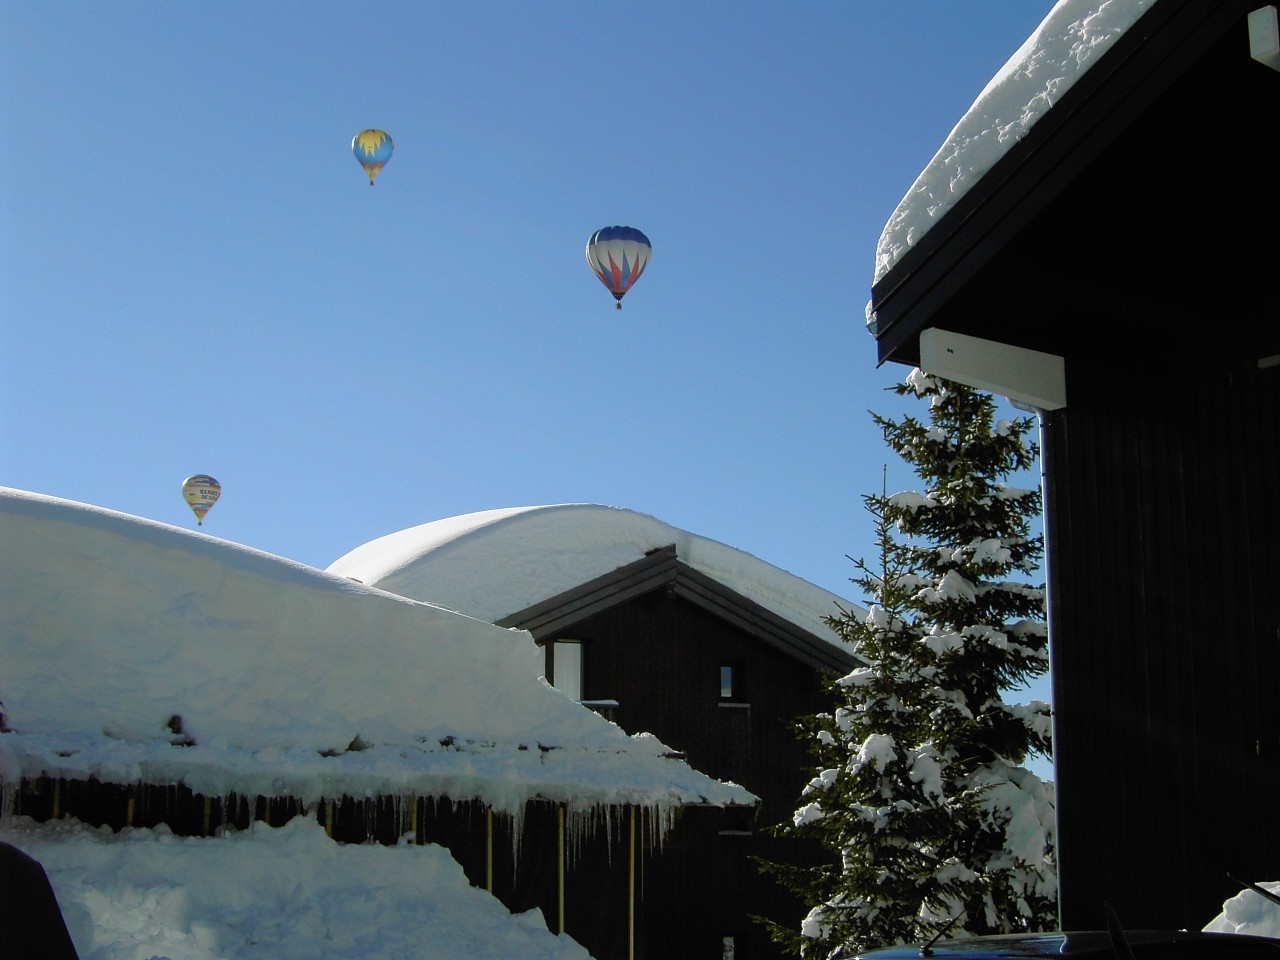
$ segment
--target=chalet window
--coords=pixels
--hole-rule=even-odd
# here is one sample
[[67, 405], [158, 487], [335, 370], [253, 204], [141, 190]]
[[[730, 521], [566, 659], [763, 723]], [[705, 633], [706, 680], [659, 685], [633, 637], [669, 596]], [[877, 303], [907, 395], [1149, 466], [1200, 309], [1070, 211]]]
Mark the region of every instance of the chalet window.
[[740, 702], [746, 700], [745, 677], [745, 671], [743, 665], [737, 662], [723, 662], [720, 667], [720, 691], [719, 696], [721, 701], [733, 701]]
[[718, 832], [722, 836], [751, 836], [754, 832], [754, 823], [758, 811], [755, 806], [745, 806], [731, 805], [721, 809], [721, 820]]
[[560, 639], [545, 644], [545, 671], [548, 682], [567, 696], [576, 701], [582, 701], [582, 642], [575, 640]]

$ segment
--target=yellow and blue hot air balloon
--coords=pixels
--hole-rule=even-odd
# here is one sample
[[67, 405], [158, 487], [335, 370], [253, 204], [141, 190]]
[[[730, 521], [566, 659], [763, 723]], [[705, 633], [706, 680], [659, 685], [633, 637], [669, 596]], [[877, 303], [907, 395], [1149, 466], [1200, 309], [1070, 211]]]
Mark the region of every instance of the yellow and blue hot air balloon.
[[592, 234], [586, 245], [586, 259], [592, 270], [615, 297], [617, 310], [622, 308], [621, 299], [644, 271], [651, 253], [651, 241], [639, 230], [631, 227], [615, 225], [603, 228]]
[[203, 518], [220, 497], [221, 486], [217, 480], [206, 474], [199, 474], [188, 477], [182, 484], [182, 495], [197, 518], [198, 525], [202, 525]]
[[352, 152], [369, 177], [370, 186], [374, 185], [374, 180], [378, 173], [391, 157], [394, 147], [393, 139], [384, 131], [377, 129], [365, 129], [356, 134], [352, 141]]

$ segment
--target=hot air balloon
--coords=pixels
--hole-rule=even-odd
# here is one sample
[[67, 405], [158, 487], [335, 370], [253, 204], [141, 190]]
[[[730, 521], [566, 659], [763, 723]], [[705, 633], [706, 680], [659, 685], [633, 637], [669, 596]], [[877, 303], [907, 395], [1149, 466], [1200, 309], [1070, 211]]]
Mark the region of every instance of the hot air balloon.
[[209, 475], [199, 474], [188, 477], [182, 484], [182, 493], [184, 498], [197, 518], [198, 525], [202, 525], [203, 518], [220, 497], [221, 487], [218, 481]]
[[377, 129], [365, 129], [354, 135], [352, 142], [352, 152], [369, 177], [370, 186], [373, 186], [375, 177], [391, 157], [394, 147], [393, 139], [385, 132]]
[[621, 310], [622, 298], [643, 272], [651, 254], [651, 243], [640, 230], [630, 227], [617, 225], [603, 228], [592, 234], [586, 245], [586, 259], [591, 268], [613, 295], [616, 301], [616, 308]]

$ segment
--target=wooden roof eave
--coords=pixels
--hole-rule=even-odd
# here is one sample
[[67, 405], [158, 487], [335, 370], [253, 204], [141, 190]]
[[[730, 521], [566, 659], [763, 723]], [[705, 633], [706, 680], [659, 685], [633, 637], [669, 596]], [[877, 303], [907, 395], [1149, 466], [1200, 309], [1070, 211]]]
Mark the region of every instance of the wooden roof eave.
[[1197, 58], [1228, 30], [1245, 19], [1254, 3], [1243, 0], [1162, 0], [1152, 5], [1025, 135], [872, 287], [878, 366], [888, 361], [918, 366], [920, 332], [935, 325], [949, 300], [1008, 244], [1093, 161], [1196, 62]]
[[855, 664], [855, 658], [816, 635], [677, 559], [675, 544], [656, 549], [640, 559], [498, 620], [497, 625], [526, 630], [539, 640], [566, 629], [602, 611], [658, 589], [666, 589], [750, 633], [778, 649], [816, 669], [845, 672]]
[[651, 552], [645, 557], [497, 620], [499, 626], [526, 630], [539, 640], [552, 633], [618, 604], [642, 595], [674, 580], [676, 564], [675, 546], [671, 545]]

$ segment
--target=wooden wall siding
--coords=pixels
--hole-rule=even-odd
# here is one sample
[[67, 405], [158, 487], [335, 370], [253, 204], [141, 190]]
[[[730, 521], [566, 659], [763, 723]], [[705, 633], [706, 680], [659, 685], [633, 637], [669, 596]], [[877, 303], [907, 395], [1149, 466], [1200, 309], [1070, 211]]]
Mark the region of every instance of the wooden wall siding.
[[[789, 818], [810, 775], [808, 752], [792, 731], [795, 718], [828, 706], [817, 671], [664, 587], [608, 608], [560, 630], [559, 636], [584, 642], [583, 699], [617, 699], [614, 719], [625, 731], [652, 733], [705, 774], [741, 784], [761, 798], [751, 837], [721, 834], [722, 819], [687, 810], [647, 870], [659, 872], [663, 882], [646, 888], [647, 942], [652, 950], [674, 935], [689, 936], [697, 913], [716, 922], [703, 924], [710, 956], [719, 956], [720, 941], [711, 936], [715, 928], [734, 938], [737, 960], [766, 960], [782, 956], [761, 926], [748, 919], [754, 914], [799, 924], [808, 908], [759, 872], [751, 856], [818, 862], [822, 851], [776, 840], [762, 829]], [[745, 705], [721, 707], [718, 668], [729, 661], [738, 665], [746, 688]], [[675, 941], [657, 956], [691, 955]], [[677, 926], [658, 918], [683, 918]]]
[[[617, 699], [616, 722], [628, 732], [649, 732], [685, 756], [691, 766], [715, 778], [735, 780], [762, 798], [759, 822], [774, 822], [788, 816], [807, 778], [808, 754], [791, 729], [798, 715], [825, 707], [818, 673], [689, 603], [661, 589], [633, 601], [610, 608], [564, 631], [564, 637], [584, 641], [583, 699]], [[719, 666], [731, 661], [742, 666], [749, 707], [720, 707]]]
[[107, 826], [116, 831], [126, 826], [148, 828], [164, 823], [180, 836], [212, 836], [226, 829], [245, 830], [256, 820], [278, 827], [302, 811], [301, 804], [286, 799], [242, 796], [233, 793], [223, 797], [208, 797], [194, 793], [183, 785], [150, 786], [139, 784], [122, 785], [91, 780], [69, 780], [43, 777], [21, 780], [6, 803], [9, 813], [27, 816], [39, 822], [70, 816], [94, 827]]
[[1208, 923], [1224, 900], [1239, 891], [1227, 873], [1254, 881], [1280, 874], [1280, 827], [1274, 812], [1280, 793], [1280, 568], [1278, 370], [1258, 370], [1256, 343], [1247, 335], [1217, 348], [1164, 352], [1156, 368], [1139, 377], [1132, 366], [1068, 356], [1069, 407], [1045, 418], [1051, 622], [1063, 926], [1099, 927], [1108, 901], [1129, 927], [1178, 927]]
[[734, 960], [759, 960], [776, 955], [761, 928], [750, 920], [750, 914], [767, 905], [761, 898], [757, 874], [749, 858], [753, 851], [750, 837], [719, 835], [720, 820], [710, 810], [686, 809], [672, 838], [679, 841], [665, 848], [662, 855], [650, 859], [646, 865], [646, 905], [650, 908], [646, 918], [648, 956], [659, 958], [722, 958], [723, 937], [734, 937]]

